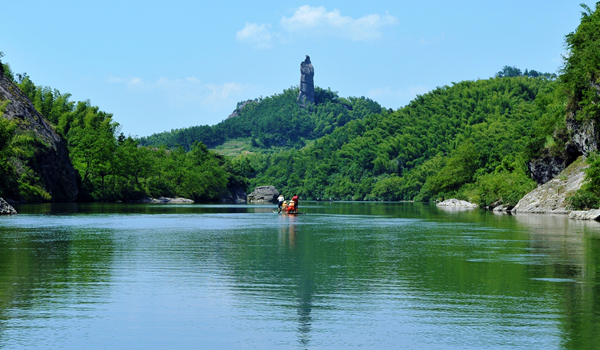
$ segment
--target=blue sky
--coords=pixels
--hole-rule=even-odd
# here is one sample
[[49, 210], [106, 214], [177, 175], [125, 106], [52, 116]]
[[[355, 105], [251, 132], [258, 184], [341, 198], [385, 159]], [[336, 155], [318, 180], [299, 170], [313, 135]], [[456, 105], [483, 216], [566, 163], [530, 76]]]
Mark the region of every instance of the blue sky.
[[185, 1], [179, 0], [109, 1], [22, 0], [3, 2], [0, 24], [0, 50], [15, 73], [27, 73], [37, 85], [47, 86], [72, 95], [74, 101], [90, 100], [91, 104], [113, 115], [126, 135], [143, 136], [178, 128], [217, 123], [225, 119], [234, 109], [238, 101], [277, 94], [288, 88], [297, 86], [300, 79], [300, 64], [309, 54], [315, 70], [315, 85], [337, 91], [341, 97], [367, 96], [387, 108], [397, 109], [404, 106], [416, 96], [454, 82], [489, 78], [506, 65], [554, 73], [561, 67], [565, 35], [575, 30], [581, 18], [581, 1], [594, 8], [594, 2], [579, 0], [462, 0], [452, 1], [394, 0], [301, 2], [260, 0], [246, 2], [232, 1]]

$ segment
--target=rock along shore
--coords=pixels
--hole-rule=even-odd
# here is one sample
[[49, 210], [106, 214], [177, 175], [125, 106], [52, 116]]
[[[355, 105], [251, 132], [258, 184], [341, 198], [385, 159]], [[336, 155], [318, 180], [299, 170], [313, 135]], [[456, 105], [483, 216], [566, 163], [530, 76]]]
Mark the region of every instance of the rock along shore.
[[136, 201], [133, 201], [133, 203], [166, 203], [179, 204], [190, 203], [194, 203], [194, 201], [190, 199], [179, 197], [174, 198], [164, 197], [161, 197], [157, 198], [148, 198]]
[[12, 215], [17, 214], [17, 211], [9, 204], [2, 198], [0, 198], [0, 215]]
[[478, 205], [467, 201], [455, 199], [453, 198], [454, 199], [450, 199], [437, 203], [436, 206], [441, 207], [463, 209], [474, 209], [479, 207]]

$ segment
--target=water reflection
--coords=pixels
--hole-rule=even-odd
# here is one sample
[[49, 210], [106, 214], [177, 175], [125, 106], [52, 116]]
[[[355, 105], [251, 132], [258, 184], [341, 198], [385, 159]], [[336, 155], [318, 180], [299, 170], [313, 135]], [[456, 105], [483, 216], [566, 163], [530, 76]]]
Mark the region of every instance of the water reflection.
[[297, 264], [293, 268], [295, 272], [297, 281], [295, 288], [297, 292], [296, 302], [297, 306], [298, 324], [297, 328], [298, 332], [298, 340], [301, 348], [308, 348], [310, 342], [311, 322], [312, 324], [311, 312], [313, 307], [314, 283], [312, 276], [307, 270], [301, 266], [305, 258], [305, 253], [297, 248], [297, 233], [298, 217], [291, 215], [281, 215], [279, 218], [280, 223], [279, 232], [279, 243], [284, 251], [288, 251], [292, 254], [292, 259], [288, 259], [289, 262], [294, 262]]
[[[0, 221], [0, 349], [58, 348], [73, 344], [100, 344], [96, 348], [116, 347], [189, 348], [394, 348], [497, 349], [554, 348], [571, 349], [592, 348], [598, 343], [600, 331], [600, 224], [571, 221], [562, 216], [499, 216], [486, 211], [444, 212], [434, 206], [408, 203], [302, 203], [307, 215], [291, 216], [273, 214], [275, 206], [171, 205], [45, 205], [20, 208], [21, 215]], [[65, 334], [61, 339], [50, 340], [53, 334]]]
[[557, 295], [559, 301], [558, 306], [561, 310], [561, 328], [564, 333], [562, 345], [565, 349], [574, 349], [593, 348], [597, 343], [600, 332], [600, 257], [600, 223], [595, 221], [567, 220], [564, 216], [542, 215], [516, 215], [516, 220], [530, 232], [532, 253], [544, 257], [543, 261], [532, 270], [532, 278]]
[[[27, 334], [10, 337], [16, 332], [9, 325], [14, 322], [18, 326], [34, 331], [40, 318], [56, 319], [93, 317], [94, 304], [105, 299], [109, 292], [110, 274], [110, 267], [113, 261], [114, 243], [109, 232], [92, 230], [91, 232], [84, 228], [47, 227], [42, 224], [46, 221], [42, 220], [37, 228], [6, 227], [6, 222], [0, 222], [0, 348], [31, 348], [30, 339]], [[62, 303], [67, 300], [71, 307]]]

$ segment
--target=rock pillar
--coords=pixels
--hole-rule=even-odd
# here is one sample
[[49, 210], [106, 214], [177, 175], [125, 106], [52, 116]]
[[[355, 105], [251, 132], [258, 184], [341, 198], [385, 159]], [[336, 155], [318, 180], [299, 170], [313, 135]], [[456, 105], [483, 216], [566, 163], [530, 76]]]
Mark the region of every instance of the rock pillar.
[[309, 102], [314, 103], [315, 99], [314, 80], [313, 81], [314, 73], [314, 69], [311, 63], [310, 58], [307, 54], [305, 60], [301, 64], [300, 70], [301, 72], [301, 76], [299, 89], [300, 91], [297, 99], [302, 107], [306, 106], [306, 103]]

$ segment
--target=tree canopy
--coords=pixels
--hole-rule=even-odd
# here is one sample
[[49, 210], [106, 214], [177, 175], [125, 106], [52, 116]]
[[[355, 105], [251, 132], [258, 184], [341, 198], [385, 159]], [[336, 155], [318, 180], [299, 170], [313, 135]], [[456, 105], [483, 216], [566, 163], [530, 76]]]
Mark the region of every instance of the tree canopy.
[[350, 122], [299, 151], [290, 151], [254, 157], [258, 176], [250, 180], [253, 185], [271, 184], [287, 193], [300, 193], [304, 198], [354, 200], [427, 200], [455, 196], [463, 197], [485, 205], [497, 201], [513, 204], [536, 184], [527, 175], [526, 164], [529, 141], [537, 130], [532, 127], [543, 111], [536, 105], [536, 98], [552, 91], [554, 82], [545, 78], [533, 78], [521, 76], [464, 82], [438, 88], [413, 100], [409, 105], [396, 111], [385, 110]]
[[309, 104], [304, 108], [299, 106], [297, 100], [298, 88], [289, 88], [278, 94], [269, 97], [239, 102], [233, 114], [228, 118], [213, 126], [205, 125], [173, 130], [138, 139], [141, 145], [152, 146], [166, 146], [171, 148], [181, 146], [187, 151], [195, 141], [199, 141], [212, 148], [220, 145], [229, 140], [241, 138], [250, 138], [252, 146], [263, 149], [274, 147], [293, 148], [299, 148], [305, 145], [305, 140], [313, 140], [330, 133], [336, 128], [344, 125], [352, 120], [364, 118], [367, 114], [380, 113], [382, 108], [379, 104], [365, 97], [355, 98], [356, 97], [340, 98], [336, 92], [315, 87], [315, 104]]

